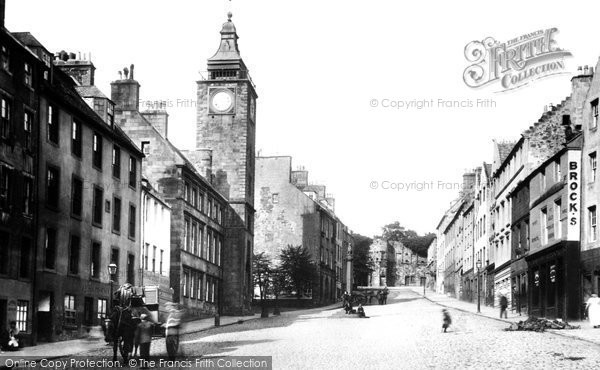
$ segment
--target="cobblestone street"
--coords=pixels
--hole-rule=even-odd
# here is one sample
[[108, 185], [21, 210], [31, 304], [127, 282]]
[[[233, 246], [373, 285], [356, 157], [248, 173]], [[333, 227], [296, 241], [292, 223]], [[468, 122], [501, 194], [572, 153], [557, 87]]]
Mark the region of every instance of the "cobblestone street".
[[[407, 288], [391, 292], [387, 306], [367, 306], [365, 310], [369, 318], [362, 319], [346, 316], [341, 309], [326, 310], [318, 309], [257, 320], [198, 333], [185, 335], [181, 339], [182, 352], [189, 356], [202, 355], [206, 357], [273, 355], [273, 369], [320, 369], [331, 368], [331, 364], [339, 364], [340, 368], [479, 368], [513, 368], [530, 369], [575, 368], [587, 369], [596, 368], [600, 362], [600, 346], [583, 341], [567, 338], [550, 333], [520, 332], [504, 332], [507, 323], [451, 309], [453, 324], [448, 333], [441, 333], [441, 306], [422, 299], [420, 295]], [[164, 339], [153, 342], [152, 355], [164, 354]], [[108, 354], [108, 350], [101, 350], [102, 354]]]

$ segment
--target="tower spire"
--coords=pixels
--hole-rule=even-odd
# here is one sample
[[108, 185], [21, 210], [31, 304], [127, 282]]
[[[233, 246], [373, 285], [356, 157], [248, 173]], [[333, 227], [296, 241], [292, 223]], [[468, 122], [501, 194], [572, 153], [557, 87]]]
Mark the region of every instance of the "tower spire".
[[208, 60], [208, 71], [219, 70], [246, 70], [246, 69], [241, 57], [238, 45], [238, 37], [235, 25], [232, 21], [232, 13], [230, 10], [227, 14], [227, 21], [223, 24], [220, 32], [221, 38], [219, 48], [215, 54], [210, 58]]

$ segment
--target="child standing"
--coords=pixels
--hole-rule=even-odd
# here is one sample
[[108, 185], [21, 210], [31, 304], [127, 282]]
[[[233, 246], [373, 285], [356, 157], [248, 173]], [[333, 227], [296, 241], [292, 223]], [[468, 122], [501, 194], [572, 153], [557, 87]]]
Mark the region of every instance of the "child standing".
[[443, 323], [442, 328], [444, 333], [447, 332], [447, 329], [451, 324], [452, 323], [450, 313], [445, 309], [442, 310], [443, 316]]
[[141, 359], [148, 361], [150, 356], [150, 350], [152, 335], [153, 324], [148, 321], [146, 314], [140, 315], [141, 322], [138, 324], [136, 336], [139, 341], [139, 345], [140, 355]]

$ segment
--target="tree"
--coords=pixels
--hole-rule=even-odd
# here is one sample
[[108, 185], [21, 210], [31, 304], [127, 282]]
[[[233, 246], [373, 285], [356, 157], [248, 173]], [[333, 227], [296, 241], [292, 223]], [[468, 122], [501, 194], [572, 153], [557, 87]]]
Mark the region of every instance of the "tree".
[[290, 291], [295, 291], [298, 299], [301, 297], [303, 291], [308, 288], [311, 290], [318, 280], [317, 267], [312, 259], [309, 251], [305, 248], [301, 246], [296, 247], [289, 245], [281, 251], [280, 258], [281, 263], [279, 269], [282, 275], [281, 282], [284, 288]]
[[398, 222], [400, 221], [396, 221], [383, 227], [382, 239], [389, 241], [397, 241], [399, 242], [406, 238], [407, 234], [406, 229]]
[[254, 286], [258, 285], [261, 303], [261, 317], [268, 317], [267, 296], [272, 286], [273, 273], [272, 260], [263, 252], [255, 254], [253, 258], [253, 270]]
[[352, 256], [354, 284], [358, 286], [367, 286], [369, 283], [369, 276], [375, 267], [373, 262], [370, 256], [369, 249], [373, 241], [371, 238], [358, 234], [353, 234], [354, 243], [353, 247]]

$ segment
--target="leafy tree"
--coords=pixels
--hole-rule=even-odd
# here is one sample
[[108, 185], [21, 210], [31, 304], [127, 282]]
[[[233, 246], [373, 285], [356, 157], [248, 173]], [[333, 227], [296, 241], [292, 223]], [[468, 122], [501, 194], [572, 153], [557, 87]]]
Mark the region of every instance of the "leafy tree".
[[367, 286], [368, 282], [369, 276], [375, 267], [373, 262], [370, 256], [369, 249], [373, 241], [371, 238], [358, 234], [353, 234], [354, 243], [353, 248], [353, 254], [352, 258], [353, 266], [354, 283], [358, 286]]
[[388, 241], [401, 241], [406, 238], [407, 234], [406, 229], [397, 221], [393, 222], [393, 223], [386, 225], [381, 229], [383, 229], [382, 238]]
[[424, 236], [418, 236], [406, 239], [402, 241], [403, 244], [417, 254], [422, 257], [427, 257], [427, 252], [428, 248], [432, 241], [435, 237], [435, 234], [429, 233]]
[[262, 252], [254, 255], [252, 263], [253, 263], [253, 271], [254, 285], [259, 287], [261, 306], [261, 317], [268, 317], [268, 309], [266, 304], [267, 300], [267, 296], [272, 287], [273, 273], [272, 261], [266, 253]]
[[284, 288], [290, 291], [296, 291], [298, 300], [306, 288], [312, 289], [316, 284], [318, 279], [317, 267], [312, 259], [309, 251], [305, 248], [301, 246], [296, 247], [289, 245], [280, 252], [280, 274], [281, 272], [280, 282]]

